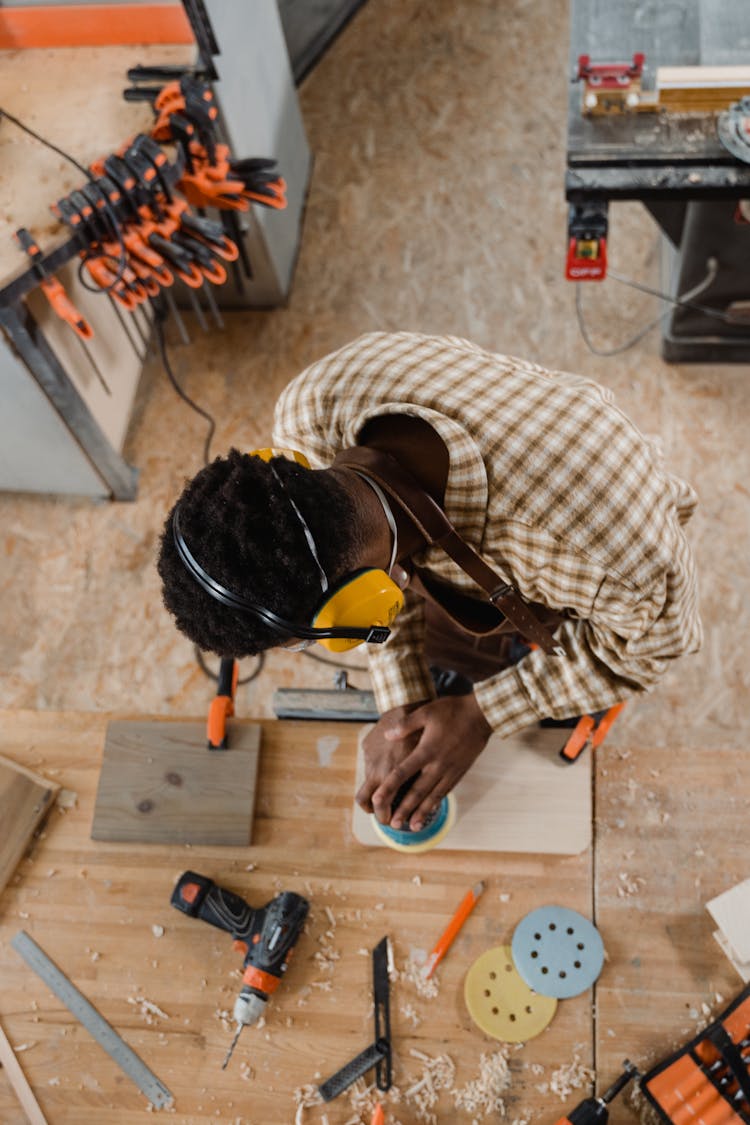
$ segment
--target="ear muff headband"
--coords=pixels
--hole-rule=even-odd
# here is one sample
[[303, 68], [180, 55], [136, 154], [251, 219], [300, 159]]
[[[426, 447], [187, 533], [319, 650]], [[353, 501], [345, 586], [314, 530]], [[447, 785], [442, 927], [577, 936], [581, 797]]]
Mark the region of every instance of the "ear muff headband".
[[193, 579], [215, 600], [228, 607], [239, 611], [252, 613], [272, 629], [285, 637], [315, 640], [335, 639], [374, 643], [383, 643], [391, 633], [387, 627], [375, 625], [367, 627], [313, 627], [289, 621], [263, 606], [235, 593], [215, 580], [205, 571], [192, 554], [181, 532], [179, 517], [179, 506], [175, 506], [172, 522], [173, 538], [178, 555]]

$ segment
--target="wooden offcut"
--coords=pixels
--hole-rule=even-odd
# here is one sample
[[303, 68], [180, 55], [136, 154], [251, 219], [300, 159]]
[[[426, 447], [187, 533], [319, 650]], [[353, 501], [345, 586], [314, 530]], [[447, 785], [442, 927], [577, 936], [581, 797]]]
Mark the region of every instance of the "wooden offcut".
[[670, 112], [720, 112], [750, 93], [750, 66], [696, 66], [692, 67], [658, 67], [656, 82], [658, 94], [658, 108]]
[[49, 810], [59, 787], [8, 759], [0, 755], [0, 869], [0, 893], [6, 884], [41, 820]]
[[251, 841], [260, 736], [258, 724], [228, 724], [229, 750], [207, 750], [205, 722], [115, 720], [108, 723], [91, 835], [93, 839], [153, 843], [179, 843], [247, 846]]
[[[472, 767], [456, 787], [457, 823], [435, 849], [574, 855], [581, 853], [591, 843], [591, 764], [588, 750], [574, 765], [561, 762], [559, 751], [569, 732], [563, 730], [530, 728], [507, 738], [493, 736]], [[373, 829], [370, 816], [354, 803], [353, 829], [356, 839], [369, 846], [388, 847]], [[356, 792], [364, 779], [364, 756], [360, 740], [357, 763]]]
[[0, 1025], [0, 1063], [11, 1086], [22, 1107], [29, 1125], [47, 1125], [47, 1121], [40, 1107], [21, 1067], [16, 1058], [13, 1048], [2, 1027]]

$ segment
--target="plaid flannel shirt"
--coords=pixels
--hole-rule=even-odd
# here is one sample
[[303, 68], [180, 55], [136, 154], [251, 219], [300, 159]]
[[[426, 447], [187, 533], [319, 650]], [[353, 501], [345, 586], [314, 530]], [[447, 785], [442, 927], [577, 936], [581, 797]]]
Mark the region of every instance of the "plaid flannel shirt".
[[[633, 694], [652, 689], [677, 657], [700, 648], [701, 636], [693, 558], [682, 528], [697, 504], [692, 488], [666, 471], [654, 446], [614, 404], [610, 392], [585, 377], [547, 370], [520, 359], [490, 353], [460, 338], [371, 332], [312, 365], [287, 386], [276, 406], [273, 445], [302, 450], [315, 468], [329, 466], [338, 451], [356, 445], [364, 424], [375, 416], [402, 413], [423, 417], [442, 436], [451, 458], [444, 509], [462, 536], [525, 598], [568, 613], [556, 634], [566, 654], [554, 657], [536, 649], [518, 663], [475, 685], [475, 697], [492, 728], [505, 736], [544, 717], [562, 718], [601, 710]], [[373, 686], [380, 711], [435, 696], [423, 650], [424, 602], [407, 588], [405, 605], [386, 644], [367, 649]], [[465, 592], [483, 596], [474, 582], [437, 548], [427, 548], [414, 561]]]

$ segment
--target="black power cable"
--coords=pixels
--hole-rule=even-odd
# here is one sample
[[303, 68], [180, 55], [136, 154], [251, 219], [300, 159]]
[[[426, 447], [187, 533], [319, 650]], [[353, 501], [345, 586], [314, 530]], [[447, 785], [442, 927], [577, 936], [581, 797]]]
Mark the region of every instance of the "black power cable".
[[[719, 320], [731, 323], [731, 317], [719, 310], [697, 304], [692, 300], [710, 287], [718, 273], [718, 260], [712, 257], [706, 261], [706, 276], [694, 287], [679, 296], [674, 297], [609, 270], [607, 276], [634, 289], [644, 292], [672, 305], [692, 309]], [[592, 353], [598, 356], [607, 357], [621, 354], [636, 344], [661, 322], [666, 314], [666, 309], [622, 344], [610, 349], [600, 349], [592, 343], [583, 315], [582, 296], [582, 283], [578, 283], [576, 287], [575, 306], [579, 329], [586, 345]]]

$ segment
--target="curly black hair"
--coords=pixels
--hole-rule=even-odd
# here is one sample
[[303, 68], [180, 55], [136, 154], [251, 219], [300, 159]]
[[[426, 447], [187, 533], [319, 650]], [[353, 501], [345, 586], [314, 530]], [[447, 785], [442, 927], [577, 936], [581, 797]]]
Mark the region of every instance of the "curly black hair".
[[[355, 504], [347, 491], [330, 473], [314, 471], [283, 457], [274, 457], [270, 463], [232, 448], [226, 458], [217, 458], [188, 482], [178, 501], [180, 528], [193, 556], [210, 576], [231, 590], [292, 621], [309, 624], [323, 597], [319, 573], [290, 498], [294, 501], [311, 530], [322, 566], [331, 586], [354, 566], [362, 542]], [[233, 610], [212, 599], [191, 577], [177, 553], [172, 530], [173, 508], [167, 517], [162, 534], [157, 568], [163, 583], [163, 601], [179, 629], [201, 649], [234, 658], [257, 654], [285, 639], [252, 614]]]

